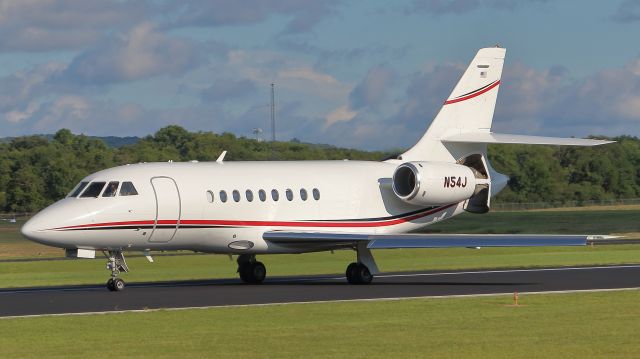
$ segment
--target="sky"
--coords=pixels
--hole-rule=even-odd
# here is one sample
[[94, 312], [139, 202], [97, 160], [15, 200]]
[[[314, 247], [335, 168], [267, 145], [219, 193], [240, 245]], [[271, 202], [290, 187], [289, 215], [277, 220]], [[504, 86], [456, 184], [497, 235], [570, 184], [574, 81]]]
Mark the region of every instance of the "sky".
[[145, 136], [174, 123], [192, 131], [232, 132], [238, 136], [253, 137], [256, 127], [264, 131], [258, 137], [270, 139], [270, 83], [274, 83], [278, 139], [320, 143], [371, 150], [385, 150], [409, 147], [420, 137], [479, 48], [498, 45], [508, 50], [493, 125], [493, 132], [559, 136], [640, 135], [640, 0], [527, 0], [398, 0], [390, 1], [306, 0], [119, 0], [0, 0], [0, 137], [52, 133], [62, 128], [89, 135]]

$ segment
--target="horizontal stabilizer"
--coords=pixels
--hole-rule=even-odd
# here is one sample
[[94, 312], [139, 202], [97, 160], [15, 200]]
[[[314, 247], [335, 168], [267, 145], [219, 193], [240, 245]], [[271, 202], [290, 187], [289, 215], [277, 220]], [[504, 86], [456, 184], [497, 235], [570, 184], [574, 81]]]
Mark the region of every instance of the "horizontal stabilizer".
[[584, 235], [545, 235], [481, 234], [403, 234], [375, 235], [352, 233], [293, 232], [274, 231], [264, 233], [263, 238], [271, 242], [286, 245], [309, 245], [313, 244], [324, 245], [334, 244], [341, 245], [366, 241], [368, 249], [417, 248], [442, 248], [465, 247], [520, 247], [543, 246], [584, 246], [592, 236]]
[[545, 145], [589, 146], [593, 146], [616, 142], [610, 141], [589, 139], [569, 138], [548, 137], [506, 134], [486, 132], [471, 132], [462, 134], [450, 136], [441, 139], [442, 142], [469, 143], [506, 144], [522, 144]]

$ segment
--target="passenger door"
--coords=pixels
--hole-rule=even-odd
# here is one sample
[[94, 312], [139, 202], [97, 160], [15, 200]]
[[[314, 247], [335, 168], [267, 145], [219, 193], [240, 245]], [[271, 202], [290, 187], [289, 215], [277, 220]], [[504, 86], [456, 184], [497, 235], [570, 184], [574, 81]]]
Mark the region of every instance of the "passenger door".
[[156, 213], [153, 230], [149, 238], [149, 242], [158, 243], [167, 243], [173, 239], [179, 227], [181, 215], [181, 200], [179, 190], [175, 180], [169, 177], [161, 176], [151, 178], [151, 183], [153, 188], [156, 202]]

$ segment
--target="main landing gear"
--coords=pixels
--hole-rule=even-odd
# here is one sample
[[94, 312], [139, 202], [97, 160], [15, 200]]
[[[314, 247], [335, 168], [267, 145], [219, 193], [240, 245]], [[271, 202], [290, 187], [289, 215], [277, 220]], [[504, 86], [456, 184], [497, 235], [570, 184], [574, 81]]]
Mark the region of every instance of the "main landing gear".
[[111, 278], [107, 281], [106, 286], [110, 291], [122, 291], [125, 287], [125, 282], [120, 278], [118, 278], [118, 274], [122, 272], [129, 272], [129, 269], [126, 263], [123, 253], [120, 251], [108, 251], [108, 253], [103, 251], [103, 254], [107, 257], [108, 261], [106, 266], [107, 270], [111, 271]]
[[369, 284], [373, 280], [373, 276], [367, 266], [361, 263], [352, 262], [347, 268], [346, 271], [346, 276], [348, 283], [353, 284]]
[[238, 266], [238, 272], [241, 280], [246, 283], [257, 284], [262, 283], [266, 276], [266, 269], [263, 263], [256, 261], [255, 255], [251, 254], [243, 254], [238, 256], [237, 260]]
[[346, 270], [346, 277], [349, 284], [367, 284], [371, 283], [373, 279], [373, 275], [378, 273], [379, 271], [372, 254], [370, 250], [366, 247], [366, 243], [358, 243], [355, 247], [357, 254], [357, 262], [350, 263]]

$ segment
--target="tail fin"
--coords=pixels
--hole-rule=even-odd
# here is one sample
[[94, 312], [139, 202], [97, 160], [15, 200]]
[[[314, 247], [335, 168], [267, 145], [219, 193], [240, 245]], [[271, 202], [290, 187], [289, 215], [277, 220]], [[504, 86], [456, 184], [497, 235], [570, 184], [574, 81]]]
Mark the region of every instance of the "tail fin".
[[444, 161], [456, 161], [455, 154], [450, 153], [441, 141], [443, 138], [470, 132], [490, 132], [502, 72], [506, 49], [496, 47], [480, 49], [431, 124], [424, 136], [410, 149], [401, 156], [402, 160], [424, 160], [428, 156], [429, 160]]
[[489, 210], [491, 197], [507, 185], [508, 177], [496, 172], [491, 166], [487, 158], [487, 144], [496, 143], [587, 146], [599, 145], [612, 142], [592, 139], [558, 138], [491, 133], [491, 128], [506, 50], [497, 47], [480, 49], [422, 138], [411, 148], [396, 159], [389, 161], [432, 161], [458, 163], [474, 169], [477, 184], [475, 194], [465, 202], [464, 209], [470, 212], [483, 213]]

